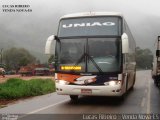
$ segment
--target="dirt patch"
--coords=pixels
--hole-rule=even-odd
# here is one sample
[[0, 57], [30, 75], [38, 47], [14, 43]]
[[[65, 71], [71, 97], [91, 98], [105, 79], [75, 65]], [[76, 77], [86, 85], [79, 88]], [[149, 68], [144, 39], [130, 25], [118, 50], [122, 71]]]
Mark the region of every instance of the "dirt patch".
[[9, 100], [1, 99], [0, 101], [0, 105], [3, 105], [1, 106], [6, 105], [10, 103], [14, 103], [18, 100]]
[[28, 76], [14, 75], [7, 75], [4, 77], [0, 76], [0, 83], [2, 83], [6, 81], [10, 78], [19, 78], [25, 80], [35, 79], [39, 78], [44, 79], [50, 79], [54, 80], [54, 76]]
[[1, 76], [0, 77], [0, 83], [2, 83], [6, 81], [10, 78], [20, 78], [22, 76], [18, 75], [5, 75], [5, 77]]
[[[0, 99], [0, 108], [2, 108], [6, 107], [11, 104], [17, 103], [19, 100], [18, 99], [8, 100], [4, 99]], [[24, 98], [23, 97], [23, 99], [24, 99]]]
[[37, 97], [35, 96], [31, 97], [28, 97], [16, 99], [9, 100], [5, 99], [0, 99], [0, 108], [2, 108], [7, 107], [7, 106], [18, 102], [22, 100], [25, 100], [30, 98]]

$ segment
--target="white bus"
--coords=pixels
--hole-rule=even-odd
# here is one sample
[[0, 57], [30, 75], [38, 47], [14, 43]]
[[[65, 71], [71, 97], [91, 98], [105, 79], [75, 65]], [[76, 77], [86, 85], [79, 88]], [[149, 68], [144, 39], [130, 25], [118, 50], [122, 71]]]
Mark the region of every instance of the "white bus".
[[151, 70], [152, 77], [156, 86], [160, 87], [160, 36], [156, 37], [159, 39], [157, 40], [156, 40], [155, 44], [155, 48], [154, 53], [152, 67], [152, 72]]
[[129, 89], [133, 88], [135, 83], [136, 73], [135, 50], [136, 45], [134, 39], [122, 14], [114, 12], [89, 12], [85, 13], [78, 13], [66, 15], [61, 18], [59, 23], [58, 32], [56, 36], [53, 35], [49, 37], [47, 41], [45, 50], [46, 54], [49, 54], [52, 41], [54, 41], [56, 45], [55, 48], [55, 66], [56, 74], [55, 72], [56, 90], [57, 94], [64, 95], [70, 95], [71, 100], [77, 100], [79, 95], [92, 96], [123, 96]]

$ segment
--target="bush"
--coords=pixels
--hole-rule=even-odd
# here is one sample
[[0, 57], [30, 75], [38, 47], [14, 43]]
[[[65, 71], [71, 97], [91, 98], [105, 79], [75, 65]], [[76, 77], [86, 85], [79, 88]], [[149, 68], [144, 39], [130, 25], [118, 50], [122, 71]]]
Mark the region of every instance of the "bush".
[[21, 79], [17, 78], [12, 78], [7, 81], [7, 82], [0, 84], [0, 99], [14, 99], [26, 97], [42, 95], [48, 93], [54, 92], [55, 90], [55, 86], [54, 81], [53, 81], [50, 79], [32, 79], [28, 81], [25, 81]]

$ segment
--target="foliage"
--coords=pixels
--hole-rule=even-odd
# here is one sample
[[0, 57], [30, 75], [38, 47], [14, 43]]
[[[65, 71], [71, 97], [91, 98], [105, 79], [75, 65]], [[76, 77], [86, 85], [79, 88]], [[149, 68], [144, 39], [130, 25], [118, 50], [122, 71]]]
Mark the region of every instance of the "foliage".
[[30, 63], [34, 63], [36, 60], [36, 58], [29, 53], [26, 49], [22, 48], [12, 48], [10, 49], [9, 49], [5, 51], [4, 52], [4, 61], [6, 65], [7, 70], [17, 70], [22, 66], [24, 66]]
[[142, 69], [151, 69], [152, 65], [153, 57], [153, 55], [150, 49], [142, 49], [139, 47], [137, 47], [136, 50], [136, 58], [137, 68]]
[[50, 79], [34, 79], [27, 81], [20, 79], [16, 78], [12, 78], [7, 81], [7, 82], [0, 84], [0, 99], [15, 99], [25, 97], [27, 97], [41, 95], [52, 92], [56, 91], [55, 90], [55, 86], [54, 81], [53, 81]]
[[55, 56], [53, 55], [52, 54], [48, 60], [48, 64], [49, 62], [50, 64], [55, 61]]

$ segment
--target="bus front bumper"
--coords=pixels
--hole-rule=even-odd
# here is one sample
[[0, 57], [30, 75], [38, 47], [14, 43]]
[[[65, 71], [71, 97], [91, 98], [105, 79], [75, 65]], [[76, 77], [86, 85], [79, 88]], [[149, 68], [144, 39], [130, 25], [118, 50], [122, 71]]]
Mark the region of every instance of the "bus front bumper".
[[57, 94], [62, 95], [79, 95], [94, 96], [122, 96], [123, 94], [122, 90], [121, 89], [121, 85], [119, 84], [120, 85], [108, 86], [105, 85], [101, 86], [87, 86], [83, 85], [85, 86], [77, 85], [64, 85], [57, 83], [56, 84], [56, 90]]

